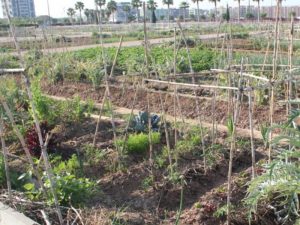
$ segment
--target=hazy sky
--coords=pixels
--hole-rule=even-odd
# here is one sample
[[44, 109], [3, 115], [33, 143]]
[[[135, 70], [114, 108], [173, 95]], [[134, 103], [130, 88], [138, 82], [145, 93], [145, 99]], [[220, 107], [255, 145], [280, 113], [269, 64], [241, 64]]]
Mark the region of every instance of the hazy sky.
[[[75, 2], [79, 1], [77, 0], [49, 0], [50, 10], [50, 12], [51, 16], [56, 17], [62, 17], [66, 16], [66, 10], [70, 7], [74, 7]], [[47, 15], [47, 0], [35, 0], [36, 14], [39, 15]], [[205, 0], [201, 3], [200, 4], [200, 8], [207, 9], [213, 8], [214, 5], [210, 2], [207, 1], [209, 0]], [[282, 2], [285, 7], [286, 5], [293, 6], [298, 5], [300, 6], [299, 0], [287, 0]], [[221, 5], [226, 6], [227, 3], [232, 6], [237, 6], [237, 2], [233, 0], [220, 0], [222, 1], [218, 4]], [[84, 2], [86, 8], [94, 8], [94, 0], [82, 0], [80, 1]], [[264, 0], [261, 4], [262, 6], [267, 5], [275, 4], [276, 0]], [[174, 6], [178, 6], [182, 0], [174, 0]], [[159, 7], [166, 7], [161, 4], [162, 0], [157, 0]], [[132, 0], [115, 0], [118, 2], [126, 2], [126, 1], [130, 2]], [[191, 0], [187, 0], [190, 4], [191, 7], [196, 7], [196, 5], [192, 3], [191, 4]], [[242, 0], [242, 6], [244, 3], [244, 5], [248, 4], [248, 0]], [[251, 5], [256, 4], [251, 1]], [[0, 10], [0, 15], [2, 18], [2, 13]], [[0, 9], [1, 11], [1, 6]]]

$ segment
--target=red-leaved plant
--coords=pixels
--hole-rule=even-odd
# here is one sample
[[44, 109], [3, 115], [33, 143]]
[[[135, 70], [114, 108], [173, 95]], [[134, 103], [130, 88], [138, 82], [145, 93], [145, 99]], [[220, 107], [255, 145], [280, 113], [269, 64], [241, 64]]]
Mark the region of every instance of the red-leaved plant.
[[[32, 127], [27, 130], [25, 135], [28, 148], [32, 156], [39, 157], [41, 156], [41, 147], [40, 145], [38, 136], [35, 125], [32, 126]], [[40, 123], [41, 133], [42, 131], [43, 143], [44, 141], [45, 143], [47, 134], [51, 129], [47, 122], [48, 121], [44, 121]], [[53, 152], [55, 143], [53, 135], [49, 142], [47, 148], [48, 149]]]

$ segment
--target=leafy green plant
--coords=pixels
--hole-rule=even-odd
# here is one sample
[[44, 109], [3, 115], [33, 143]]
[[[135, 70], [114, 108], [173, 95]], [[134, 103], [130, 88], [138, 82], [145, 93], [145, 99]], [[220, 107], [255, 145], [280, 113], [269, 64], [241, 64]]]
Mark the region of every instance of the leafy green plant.
[[154, 177], [155, 176], [151, 175], [149, 176], [144, 179], [143, 179], [142, 183], [141, 187], [142, 185], [142, 188], [146, 190], [153, 185], [154, 181]]
[[[138, 134], [129, 134], [128, 138], [125, 144], [125, 151], [130, 154], [139, 153], [145, 153], [147, 150], [149, 146], [149, 143], [148, 134], [140, 133]], [[160, 141], [160, 133], [156, 132], [152, 132], [154, 133], [151, 133], [152, 141], [153, 144], [158, 144]], [[124, 147], [124, 142], [123, 140], [119, 140], [117, 143], [117, 144], [121, 149], [123, 145]]]
[[[54, 110], [51, 109], [52, 101], [47, 97], [43, 95], [41, 90], [40, 85], [41, 77], [36, 77], [38, 78], [34, 79], [31, 85], [32, 94], [33, 96], [33, 100], [35, 107], [36, 112], [40, 120], [46, 121], [50, 123], [50, 124], [54, 123], [56, 115], [55, 114]], [[31, 109], [30, 112], [32, 113]]]
[[[135, 131], [136, 132], [143, 132], [148, 131], [148, 117], [149, 117], [147, 112], [139, 112], [139, 114], [134, 117], [130, 122], [130, 124], [129, 128]], [[151, 129], [154, 131], [158, 131], [159, 127], [160, 117], [157, 115], [150, 115], [151, 125]]]
[[[182, 140], [179, 140], [176, 145], [175, 147], [174, 156], [176, 158], [178, 158], [179, 155], [182, 155], [189, 152], [194, 152], [192, 153], [197, 154], [200, 152], [198, 151], [201, 143], [201, 132], [199, 127], [193, 127], [187, 131], [186, 132], [183, 136]], [[195, 151], [195, 152], [192, 151], [196, 150]]]
[[[76, 156], [74, 154], [69, 160], [65, 161], [61, 161], [61, 157], [57, 157], [52, 160], [54, 177], [53, 178], [55, 182], [55, 190], [58, 197], [58, 200], [61, 205], [67, 205], [71, 204], [75, 206], [78, 206], [84, 203], [94, 192], [96, 184], [92, 181], [87, 178], [83, 178], [76, 176], [76, 174], [80, 166], [79, 162]], [[24, 185], [25, 192], [29, 198], [33, 200], [39, 200], [42, 196], [42, 191], [36, 187], [34, 183], [30, 182]], [[50, 189], [50, 182], [45, 172], [42, 172], [42, 180], [44, 181], [44, 185], [46, 189]], [[54, 204], [54, 200], [52, 195], [50, 191], [47, 191], [47, 201], [50, 205]], [[27, 174], [30, 178], [31, 175], [30, 170]], [[24, 176], [21, 178], [24, 179]]]
[[84, 152], [84, 161], [88, 163], [90, 165], [97, 165], [101, 160], [105, 159], [105, 155], [106, 155], [104, 151], [93, 146], [89, 144], [85, 144], [83, 148]]
[[225, 217], [227, 214], [227, 205], [226, 205], [219, 207], [213, 214], [214, 217], [219, 218]]
[[[298, 149], [300, 146], [300, 132], [297, 128], [292, 126], [294, 120], [299, 116], [299, 112], [296, 111], [291, 114], [287, 123], [280, 126], [278, 125], [273, 126], [268, 130], [276, 129], [280, 129], [280, 134], [269, 143], [273, 145], [273, 149], [278, 149], [278, 154], [271, 163], [264, 165], [263, 173], [259, 176], [258, 176], [250, 182], [247, 192], [247, 196], [245, 199], [245, 203], [249, 210], [249, 220], [251, 220], [252, 215], [257, 213], [259, 208], [268, 205], [268, 208], [273, 210], [278, 222], [285, 223], [300, 217], [299, 205], [300, 185], [300, 164], [298, 160], [300, 156]], [[284, 148], [283, 148], [281, 143], [283, 140], [290, 145]]]

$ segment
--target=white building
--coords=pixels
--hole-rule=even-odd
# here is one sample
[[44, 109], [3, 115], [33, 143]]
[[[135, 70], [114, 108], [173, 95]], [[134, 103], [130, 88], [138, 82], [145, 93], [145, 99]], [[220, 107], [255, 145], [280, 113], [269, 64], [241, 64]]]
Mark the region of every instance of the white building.
[[[117, 10], [113, 13], [111, 14], [109, 18], [109, 22], [122, 23], [128, 22], [130, 15], [132, 15], [136, 16], [137, 12], [137, 10], [132, 8], [131, 3], [129, 2], [119, 2], [121, 3], [117, 3]], [[128, 12], [127, 13], [124, 9], [127, 7], [130, 7], [130, 11]]]
[[10, 16], [14, 17], [27, 18], [31, 18], [35, 17], [35, 11], [34, 0], [2, 0], [1, 1], [3, 15], [6, 19], [7, 16], [5, 7], [4, 2], [5, 1], [7, 2], [7, 4], [9, 11]]

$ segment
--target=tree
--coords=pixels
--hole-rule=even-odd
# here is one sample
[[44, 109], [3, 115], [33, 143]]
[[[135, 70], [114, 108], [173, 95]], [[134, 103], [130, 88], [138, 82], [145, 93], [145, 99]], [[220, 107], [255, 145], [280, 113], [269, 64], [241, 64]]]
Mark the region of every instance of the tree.
[[184, 1], [180, 3], [180, 8], [184, 10], [183, 17], [184, 23], [186, 19], [186, 9], [190, 8], [189, 7], [189, 4], [185, 1]]
[[82, 13], [81, 15], [83, 8], [84, 10], [84, 3], [79, 1], [80, 2], [76, 2], [75, 7], [76, 10], [79, 10], [80, 18], [80, 26], [82, 22]]
[[131, 9], [130, 5], [127, 4], [123, 6], [123, 11], [125, 12], [125, 16], [126, 16], [125, 22], [128, 23], [128, 17], [129, 13], [131, 10]]
[[266, 19], [267, 15], [268, 14], [264, 12], [260, 14], [260, 15], [262, 19]]
[[75, 10], [72, 8], [68, 8], [67, 13], [67, 14], [70, 18], [70, 21], [73, 26], [73, 18], [75, 14]]
[[293, 11], [289, 13], [289, 18], [293, 18], [291, 17], [295, 18], [296, 17], [296, 13], [297, 12]]
[[103, 7], [106, 3], [106, 0], [95, 0], [96, 7], [97, 6], [99, 6], [100, 10], [98, 14], [99, 23], [103, 22], [102, 21], [102, 17], [101, 12], [102, 14], [101, 10], [102, 12], [102, 5]]
[[91, 10], [86, 8], [84, 11], [84, 13], [87, 19], [87, 23], [90, 23], [91, 21], [91, 12], [92, 14]]
[[157, 7], [157, 3], [153, 0], [148, 0], [147, 4], [147, 8], [150, 10], [152, 15], [151, 16], [151, 21], [152, 23], [156, 23], [156, 18], [155, 11]]
[[260, 21], [260, 2], [263, 0], [254, 0], [252, 1], [257, 2], [258, 6], [258, 17], [257, 18], [259, 23]]
[[223, 19], [227, 21], [227, 24], [230, 20], [230, 13], [229, 8], [227, 3], [226, 13], [223, 14]]
[[170, 5], [173, 5], [173, 0], [163, 0], [163, 2], [162, 3], [166, 5], [167, 5], [168, 9], [168, 23], [170, 26]]
[[192, 2], [197, 4], [197, 16], [198, 24], [200, 22], [200, 18], [199, 7], [199, 2], [201, 1], [202, 3], [203, 0], [192, 0]]
[[142, 4], [141, 0], [132, 0], [131, 3], [132, 7], [135, 8], [136, 8], [137, 12], [137, 21], [138, 23], [140, 19], [139, 16], [139, 7], [143, 6], [142, 5]]
[[248, 12], [249, 13], [245, 13], [247, 14], [245, 15], [247, 19], [248, 19], [252, 20], [254, 17], [254, 15], [252, 13]]
[[215, 14], [214, 12], [215, 16], [215, 20], [216, 20], [218, 12], [217, 14], [217, 2], [220, 2], [220, 0], [209, 0], [209, 1], [214, 3], [215, 9]]
[[117, 3], [113, 0], [112, 0], [108, 2], [107, 5], [107, 9], [110, 13], [111, 14], [113, 15], [113, 24], [115, 21], [115, 12], [117, 9]]
[[238, 22], [240, 22], [240, 4], [242, 0], [234, 0], [238, 2]]

